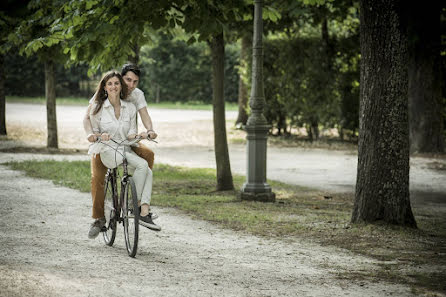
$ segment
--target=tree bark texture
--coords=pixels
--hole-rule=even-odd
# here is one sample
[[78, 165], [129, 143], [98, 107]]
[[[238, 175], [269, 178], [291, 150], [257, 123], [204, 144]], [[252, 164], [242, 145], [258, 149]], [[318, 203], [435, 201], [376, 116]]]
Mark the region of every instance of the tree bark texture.
[[409, 1], [410, 9], [409, 42], [409, 108], [411, 152], [444, 152], [444, 144], [442, 106], [442, 94], [441, 87], [442, 79], [440, 55], [441, 38], [440, 7], [439, 3], [434, 2], [421, 5]]
[[132, 51], [133, 51], [131, 55], [128, 56], [128, 61], [133, 64], [138, 65], [139, 61], [140, 47], [137, 43], [132, 43], [131, 46]]
[[[242, 74], [239, 74], [238, 100], [238, 116], [236, 121], [236, 125], [246, 125], [248, 119], [248, 115], [247, 111], [248, 107], [248, 90], [247, 85], [244, 80]], [[249, 62], [248, 63], [249, 55], [249, 49], [252, 43], [252, 41], [246, 33], [241, 40], [240, 61], [243, 68], [247, 66]]]
[[404, 21], [405, 13], [402, 9], [404, 5], [403, 1], [371, 0], [360, 0], [361, 79], [360, 83], [360, 124], [357, 178], [354, 207], [352, 217], [352, 223], [383, 221], [388, 223], [416, 227], [416, 223], [411, 209], [409, 193], [409, 135], [408, 112], [408, 77], [407, 64], [408, 60], [407, 39], [407, 27]]
[[56, 117], [56, 102], [55, 81], [54, 62], [47, 60], [45, 63], [45, 88], [47, 111], [47, 135], [48, 133], [47, 142], [47, 148], [58, 148], [57, 118]]
[[5, 89], [4, 85], [5, 79], [4, 60], [4, 57], [1, 53], [0, 56], [0, 135], [7, 135], [6, 124], [6, 106]]
[[213, 36], [210, 45], [212, 57], [212, 76], [213, 98], [213, 112], [214, 134], [214, 142], [216, 162], [217, 172], [217, 189], [218, 191], [234, 189], [233, 180], [231, 171], [227, 140], [225, 117], [224, 86], [224, 40], [223, 33]]

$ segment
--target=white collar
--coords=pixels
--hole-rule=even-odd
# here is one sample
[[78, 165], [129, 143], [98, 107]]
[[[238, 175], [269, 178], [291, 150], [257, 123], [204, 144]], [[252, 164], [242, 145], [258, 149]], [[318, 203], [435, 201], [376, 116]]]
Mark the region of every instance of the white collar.
[[[104, 108], [108, 108], [108, 107], [112, 106], [111, 103], [108, 98], [104, 101], [103, 106]], [[120, 99], [121, 105], [121, 107], [126, 108], [129, 103], [130, 102], [128, 102], [124, 100]]]

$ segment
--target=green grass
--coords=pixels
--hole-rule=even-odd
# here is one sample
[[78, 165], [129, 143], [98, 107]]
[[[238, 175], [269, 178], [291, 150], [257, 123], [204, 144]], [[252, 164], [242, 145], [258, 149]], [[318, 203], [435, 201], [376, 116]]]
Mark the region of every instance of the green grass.
[[[316, 190], [286, 184], [274, 181], [269, 181], [277, 197], [276, 203], [266, 203], [242, 201], [237, 198], [237, 191], [215, 192], [215, 169], [194, 169], [156, 164], [154, 170], [153, 206], [175, 207], [195, 218], [210, 221], [223, 227], [260, 236], [299, 240], [313, 241], [323, 245], [329, 245], [339, 247], [383, 261], [392, 261], [392, 264], [383, 264], [378, 270], [359, 273], [346, 272], [339, 275], [340, 278], [384, 280], [397, 283], [409, 283], [417, 293], [434, 292], [446, 292], [446, 287], [438, 283], [446, 277], [446, 216], [443, 208], [413, 207], [419, 229], [414, 229], [387, 225], [378, 223], [369, 225], [353, 225], [349, 223], [353, 202], [353, 194], [333, 194], [329, 196]], [[55, 183], [85, 192], [90, 192], [90, 166], [88, 161], [67, 162], [47, 161], [27, 161], [8, 163], [13, 169], [25, 171], [28, 176], [50, 179]], [[234, 175], [235, 188], [239, 190], [245, 179], [244, 176]], [[437, 271], [428, 267], [441, 267]], [[421, 266], [429, 269], [418, 270]]]
[[[148, 107], [151, 108], [172, 109], [203, 110], [212, 110], [212, 104], [206, 104], [202, 102], [164, 102], [158, 103], [148, 102]], [[41, 104], [45, 104], [46, 100], [44, 97], [28, 97], [10, 96], [6, 96], [6, 102], [11, 103], [22, 103]], [[56, 98], [56, 104], [63, 105], [78, 105], [87, 106], [89, 98], [79, 98], [66, 97], [62, 98]], [[238, 105], [235, 103], [225, 103], [225, 109], [233, 111], [238, 109]]]

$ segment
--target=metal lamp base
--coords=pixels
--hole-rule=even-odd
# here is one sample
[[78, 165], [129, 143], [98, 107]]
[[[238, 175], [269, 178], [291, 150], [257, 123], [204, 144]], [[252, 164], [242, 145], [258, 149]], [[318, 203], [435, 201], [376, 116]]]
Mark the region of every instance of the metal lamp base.
[[258, 193], [252, 192], [242, 192], [244, 191], [240, 192], [239, 193], [238, 197], [242, 200], [252, 201], [267, 202], [275, 202], [275, 193], [271, 192]]

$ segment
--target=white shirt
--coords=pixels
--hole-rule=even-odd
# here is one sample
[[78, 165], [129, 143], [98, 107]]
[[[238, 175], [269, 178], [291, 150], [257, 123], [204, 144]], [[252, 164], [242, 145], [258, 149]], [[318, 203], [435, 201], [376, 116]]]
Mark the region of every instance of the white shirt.
[[[136, 108], [133, 104], [124, 100], [120, 100], [121, 104], [121, 110], [119, 119], [116, 118], [114, 109], [109, 100], [105, 99], [103, 105], [97, 114], [93, 114], [97, 104], [95, 101], [90, 110], [90, 119], [94, 134], [95, 133], [108, 133], [112, 139], [119, 143], [120, 142], [127, 139], [128, 135], [137, 134], [136, 119]], [[112, 141], [108, 141], [107, 145], [100, 143], [95, 143], [90, 146], [88, 153], [91, 154], [96, 154], [115, 149], [118, 145]], [[121, 151], [124, 147], [120, 145], [119, 150]]]
[[[147, 107], [147, 104], [145, 99], [144, 92], [138, 88], [135, 88], [131, 93], [126, 100], [134, 104], [136, 108], [137, 112], [138, 111], [142, 108]], [[89, 103], [93, 105], [95, 103], [94, 99], [96, 95], [96, 94], [90, 99]]]

